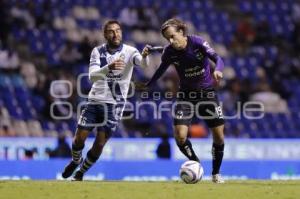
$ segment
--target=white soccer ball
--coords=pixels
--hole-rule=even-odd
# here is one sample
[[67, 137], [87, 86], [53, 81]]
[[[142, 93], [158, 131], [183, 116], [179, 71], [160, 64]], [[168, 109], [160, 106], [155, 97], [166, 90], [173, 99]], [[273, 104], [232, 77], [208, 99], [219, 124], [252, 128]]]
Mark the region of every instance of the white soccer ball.
[[185, 162], [181, 165], [180, 172], [179, 170], [180, 177], [183, 181], [184, 182], [188, 184], [192, 184], [196, 183], [200, 180], [202, 179], [204, 172], [203, 168], [199, 162], [195, 161], [192, 161], [190, 160]]

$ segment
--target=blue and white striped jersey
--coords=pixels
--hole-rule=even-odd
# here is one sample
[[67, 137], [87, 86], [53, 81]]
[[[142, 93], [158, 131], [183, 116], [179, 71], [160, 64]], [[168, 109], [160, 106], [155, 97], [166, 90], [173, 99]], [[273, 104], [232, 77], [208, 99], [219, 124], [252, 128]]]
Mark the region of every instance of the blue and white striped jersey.
[[[130, 81], [132, 76], [133, 68], [136, 65], [144, 67], [148, 66], [149, 62], [148, 58], [143, 58], [137, 49], [131, 46], [122, 43], [117, 51], [111, 54], [107, 50], [106, 44], [102, 45], [94, 48], [91, 54], [89, 68], [89, 78], [93, 84], [88, 97], [91, 101], [92, 100], [99, 102], [116, 104], [117, 102], [124, 101], [127, 97]], [[123, 59], [126, 65], [123, 70], [109, 70], [108, 65], [117, 59]]]

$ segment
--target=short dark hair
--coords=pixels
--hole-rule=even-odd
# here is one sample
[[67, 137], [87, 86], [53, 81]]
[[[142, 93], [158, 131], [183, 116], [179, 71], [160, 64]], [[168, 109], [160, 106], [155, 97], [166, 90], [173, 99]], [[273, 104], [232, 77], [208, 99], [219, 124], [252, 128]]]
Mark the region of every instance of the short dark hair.
[[178, 19], [174, 18], [170, 19], [163, 23], [163, 25], [161, 27], [161, 33], [164, 37], [164, 33], [167, 28], [172, 27], [176, 28], [177, 31], [182, 30], [184, 35], [186, 35], [187, 31], [187, 25], [182, 21]]
[[109, 25], [116, 24], [120, 26], [121, 28], [121, 23], [119, 21], [115, 20], [109, 20], [105, 22], [102, 29], [104, 33], [105, 33]]

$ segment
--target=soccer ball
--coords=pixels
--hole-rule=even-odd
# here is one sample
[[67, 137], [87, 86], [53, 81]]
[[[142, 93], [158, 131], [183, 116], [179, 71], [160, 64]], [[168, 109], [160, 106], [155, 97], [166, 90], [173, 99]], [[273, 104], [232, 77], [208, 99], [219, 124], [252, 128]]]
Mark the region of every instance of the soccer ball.
[[201, 180], [204, 173], [203, 167], [202, 167], [200, 163], [196, 161], [190, 161], [192, 160], [188, 161], [187, 161], [182, 164], [179, 172], [180, 176], [180, 177], [183, 181], [184, 182], [188, 184], [192, 184], [196, 183], [200, 180]]

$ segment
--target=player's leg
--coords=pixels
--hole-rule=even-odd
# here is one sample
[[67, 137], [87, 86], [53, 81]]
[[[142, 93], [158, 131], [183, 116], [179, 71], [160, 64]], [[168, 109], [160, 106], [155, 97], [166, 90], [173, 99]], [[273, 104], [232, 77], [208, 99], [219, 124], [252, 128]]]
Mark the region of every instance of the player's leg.
[[62, 176], [63, 178], [67, 178], [71, 176], [75, 170], [80, 164], [83, 161], [82, 156], [82, 149], [83, 151], [85, 141], [89, 133], [89, 130], [81, 129], [77, 128], [72, 144], [72, 159], [64, 169]]
[[75, 174], [73, 180], [81, 181], [83, 178], [84, 173], [86, 173], [96, 162], [99, 158], [102, 153], [104, 147], [110, 137], [110, 133], [106, 133], [99, 131], [98, 131], [92, 147], [87, 153], [87, 155], [80, 167], [80, 168]]
[[97, 133], [92, 148], [88, 151], [87, 155], [80, 168], [75, 174], [73, 180], [79, 181], [82, 180], [84, 173], [86, 173], [93, 165], [98, 159], [99, 158], [106, 143], [109, 139], [117, 127], [117, 125], [121, 117], [124, 107], [120, 105], [106, 104], [99, 104], [97, 107], [97, 115], [101, 116], [98, 121], [100, 125], [100, 123], [102, 124], [97, 127]]
[[175, 125], [174, 128], [174, 137], [176, 141], [177, 145], [182, 153], [190, 160], [198, 161], [199, 163], [199, 160], [193, 149], [192, 144], [188, 138], [187, 136], [188, 134], [188, 126], [186, 125]]
[[71, 176], [75, 170], [81, 163], [83, 161], [82, 154], [82, 149], [83, 151], [85, 141], [90, 131], [93, 130], [94, 126], [97, 122], [97, 106], [94, 104], [87, 104], [82, 111], [82, 112], [79, 119], [76, 132], [72, 143], [72, 159], [69, 163], [65, 168], [62, 174], [62, 178], [67, 178]]
[[215, 127], [211, 128], [212, 133], [213, 137], [212, 154], [213, 163], [212, 168], [212, 175], [213, 179], [212, 180], [217, 183], [221, 183], [225, 182], [220, 178], [219, 172], [220, 174], [220, 168], [222, 163], [224, 151], [224, 125], [222, 125]]
[[220, 172], [220, 168], [222, 163], [224, 151], [224, 124], [225, 122], [223, 117], [222, 110], [219, 104], [217, 96], [214, 90], [210, 90], [210, 91], [204, 93], [203, 97], [200, 102], [196, 105], [196, 109], [197, 109], [200, 117], [202, 117], [212, 132], [213, 137], [212, 152], [212, 177], [213, 182], [219, 183], [223, 183], [224, 182], [221, 178], [219, 174]]
[[188, 127], [190, 124], [194, 114], [194, 105], [188, 101], [184, 101], [184, 99], [181, 99], [176, 102], [175, 112], [174, 123], [174, 137], [176, 141], [177, 145], [182, 153], [190, 160], [199, 161], [199, 160], [194, 151], [191, 143], [189, 139], [188, 138]]

